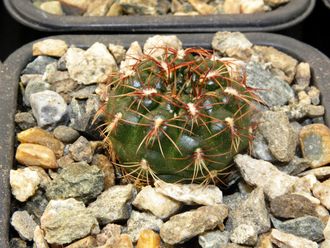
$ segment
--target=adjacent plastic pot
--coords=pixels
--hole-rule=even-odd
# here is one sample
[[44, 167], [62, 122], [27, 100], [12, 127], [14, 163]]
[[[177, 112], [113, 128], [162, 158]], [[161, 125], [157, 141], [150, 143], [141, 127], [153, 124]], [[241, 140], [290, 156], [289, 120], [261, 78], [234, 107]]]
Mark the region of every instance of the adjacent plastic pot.
[[301, 22], [310, 14], [314, 7], [316, 0], [292, 0], [288, 3], [272, 11], [265, 13], [252, 14], [224, 15], [194, 16], [175, 16], [171, 15], [161, 16], [129, 16], [107, 17], [60, 16], [56, 16], [45, 12], [36, 8], [30, 0], [4, 0], [5, 5], [8, 10], [15, 19], [23, 24], [38, 30], [59, 32], [63, 31], [67, 32], [82, 31], [104, 31], [122, 33], [145, 32], [151, 33], [170, 32], [184, 33], [191, 32], [214, 32], [220, 30], [224, 30], [251, 31], [255, 32], [260, 31], [274, 31], [286, 29]]
[[330, 0], [323, 0], [324, 4], [329, 8], [330, 8]]
[[[10, 55], [0, 68], [0, 87], [1, 91], [0, 106], [0, 135], [1, 139], [0, 144], [0, 170], [1, 174], [0, 181], [0, 248], [8, 248], [9, 232], [10, 204], [10, 200], [11, 196], [9, 184], [9, 172], [12, 167], [14, 160], [14, 142], [15, 132], [14, 115], [16, 111], [17, 101], [18, 84], [21, 71], [32, 58], [32, 43], [29, 43]], [[249, 33], [245, 35], [252, 43], [260, 45], [272, 46], [294, 57], [300, 61], [308, 62], [312, 69], [312, 81], [320, 90], [322, 94], [322, 103], [328, 111], [330, 107], [330, 59], [314, 48], [291, 38], [279, 35], [264, 33]], [[110, 43], [121, 44], [128, 47], [130, 43], [137, 40], [142, 44], [150, 35], [64, 35], [55, 37], [58, 39], [62, 39], [70, 44], [74, 44], [80, 47], [88, 47], [97, 41], [106, 44]], [[206, 34], [202, 35], [196, 34], [183, 34], [178, 36], [182, 41], [185, 47], [198, 47], [211, 48], [211, 42], [214, 34]], [[330, 125], [330, 118], [329, 111], [326, 112], [326, 123]]]

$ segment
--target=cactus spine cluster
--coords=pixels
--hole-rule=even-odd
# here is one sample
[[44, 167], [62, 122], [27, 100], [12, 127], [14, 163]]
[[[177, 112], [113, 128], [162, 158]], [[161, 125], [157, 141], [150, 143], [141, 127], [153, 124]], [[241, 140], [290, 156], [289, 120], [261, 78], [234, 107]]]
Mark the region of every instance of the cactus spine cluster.
[[156, 58], [149, 55], [145, 55], [137, 60], [136, 64], [130, 68], [131, 74], [125, 75], [119, 72], [111, 76], [108, 86], [107, 102], [103, 110], [107, 120], [103, 132], [115, 155], [115, 163], [121, 170], [125, 178], [137, 184], [151, 184], [154, 180], [159, 179], [169, 182], [217, 183], [222, 180], [232, 162], [233, 156], [239, 152], [247, 148], [251, 137], [251, 115], [253, 108], [251, 102], [257, 98], [251, 89], [246, 86], [244, 68], [234, 61], [221, 59], [206, 50], [190, 48], [183, 50], [177, 50], [169, 48], [164, 48], [163, 55]]

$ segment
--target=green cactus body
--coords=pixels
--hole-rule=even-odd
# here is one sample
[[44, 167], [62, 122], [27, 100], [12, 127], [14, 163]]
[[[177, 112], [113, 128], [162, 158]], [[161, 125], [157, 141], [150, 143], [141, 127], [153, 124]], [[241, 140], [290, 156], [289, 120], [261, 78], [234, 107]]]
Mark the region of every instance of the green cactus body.
[[211, 53], [201, 49], [189, 49], [177, 51], [172, 49], [164, 48], [164, 56], [157, 58], [146, 55], [138, 60], [132, 68], [132, 75], [126, 76], [119, 73], [110, 78], [109, 93], [105, 111], [107, 120], [106, 127], [104, 131], [118, 162], [115, 162], [122, 170], [127, 179], [142, 184], [149, 184], [156, 179], [161, 179], [168, 182], [194, 182], [205, 183], [218, 181], [232, 162], [233, 156], [247, 147], [250, 139], [252, 106], [250, 101], [256, 99], [255, 95], [246, 87], [244, 73], [234, 77], [240, 80], [235, 80], [230, 76], [239, 70], [234, 70], [238, 65], [216, 59]]

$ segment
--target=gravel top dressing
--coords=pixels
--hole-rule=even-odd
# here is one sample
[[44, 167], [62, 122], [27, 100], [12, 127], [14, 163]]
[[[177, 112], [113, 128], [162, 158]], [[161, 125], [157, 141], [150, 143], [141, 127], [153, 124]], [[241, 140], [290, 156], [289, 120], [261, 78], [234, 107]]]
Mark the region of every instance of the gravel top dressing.
[[330, 129], [324, 124], [325, 107], [321, 105], [320, 89], [313, 85], [310, 65], [272, 47], [254, 45], [241, 33], [217, 32], [212, 39], [212, 52], [201, 48], [184, 47], [177, 36], [150, 36], [143, 45], [135, 41], [127, 48], [117, 44], [95, 43], [86, 49], [70, 46], [63, 40], [49, 38], [33, 44], [33, 58], [22, 71], [19, 84], [18, 108], [15, 117], [16, 130], [15, 153], [16, 162], [9, 174], [12, 193], [10, 247], [15, 248], [35, 247], [42, 248], [66, 247], [71, 248], [145, 248], [172, 247], [233, 248], [246, 247], [325, 248], [330, 246], [330, 166]]

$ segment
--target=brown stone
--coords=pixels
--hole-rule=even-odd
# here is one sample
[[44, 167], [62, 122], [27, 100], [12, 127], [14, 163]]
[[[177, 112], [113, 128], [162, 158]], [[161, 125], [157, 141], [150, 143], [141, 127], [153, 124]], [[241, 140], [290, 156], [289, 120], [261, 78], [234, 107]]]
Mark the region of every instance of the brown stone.
[[17, 134], [17, 139], [22, 143], [28, 143], [37, 144], [48, 147], [50, 149], [54, 152], [57, 158], [61, 157], [63, 156], [64, 148], [64, 144], [53, 136], [53, 135], [46, 131], [40, 128], [36, 127], [26, 130], [21, 132]]
[[151, 230], [143, 230], [140, 234], [139, 240], [138, 240], [136, 248], [160, 248], [160, 237], [158, 234]]
[[95, 248], [97, 246], [95, 238], [92, 236], [87, 236], [89, 237], [84, 238], [73, 243], [65, 247], [68, 248]]
[[272, 214], [277, 217], [286, 218], [296, 218], [308, 215], [317, 216], [317, 214], [315, 208], [316, 208], [316, 204], [312, 203], [309, 199], [301, 195], [295, 194], [284, 194], [286, 195], [279, 196], [277, 197], [272, 200], [270, 205]]
[[97, 154], [93, 156], [92, 164], [97, 166], [104, 174], [104, 188], [105, 190], [115, 185], [115, 173], [114, 168], [112, 164], [106, 156], [101, 154]]
[[41, 41], [40, 41], [33, 44], [33, 56], [45, 55], [48, 56], [60, 57], [63, 56], [68, 48], [68, 46], [65, 41], [60, 40], [56, 39], [46, 39]]
[[52, 150], [45, 146], [40, 145], [36, 144], [20, 144], [17, 149], [16, 154], [16, 160], [20, 163], [27, 166], [39, 166], [46, 169], [55, 169], [58, 167], [55, 154]]

